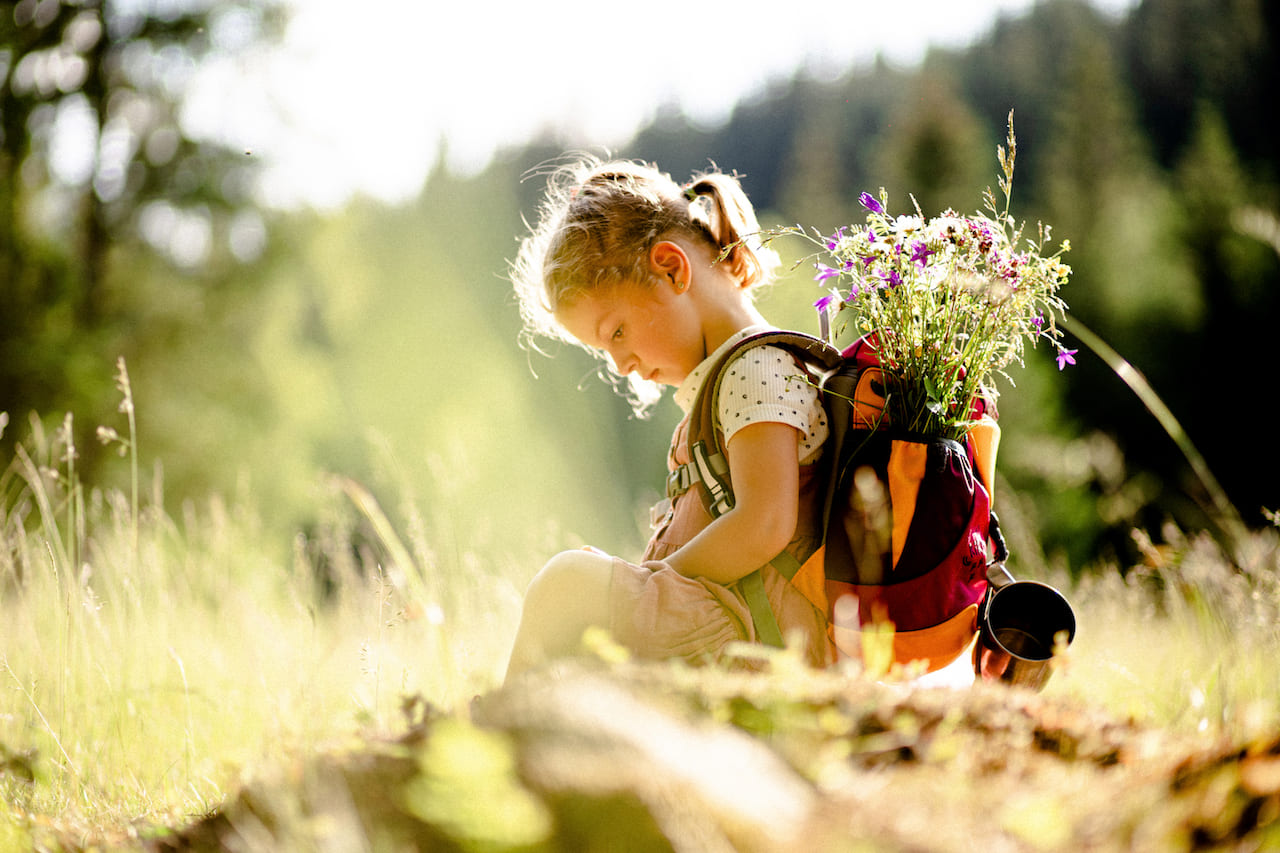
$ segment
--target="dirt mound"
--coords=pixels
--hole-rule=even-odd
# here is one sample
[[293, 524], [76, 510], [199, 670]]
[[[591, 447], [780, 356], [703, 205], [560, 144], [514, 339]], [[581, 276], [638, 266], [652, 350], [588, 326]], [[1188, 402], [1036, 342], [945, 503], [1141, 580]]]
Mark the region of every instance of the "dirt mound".
[[1280, 735], [1274, 731], [1229, 744], [1174, 736], [1066, 700], [981, 684], [965, 691], [907, 689], [807, 670], [781, 662], [767, 675], [661, 666], [577, 667], [531, 677], [475, 701], [469, 716], [442, 715], [410, 702], [411, 727], [403, 738], [309, 758], [251, 785], [215, 815], [153, 844], [156, 850], [628, 850], [739, 851], [842, 850], [1018, 851], [1258, 849], [1280, 844]]

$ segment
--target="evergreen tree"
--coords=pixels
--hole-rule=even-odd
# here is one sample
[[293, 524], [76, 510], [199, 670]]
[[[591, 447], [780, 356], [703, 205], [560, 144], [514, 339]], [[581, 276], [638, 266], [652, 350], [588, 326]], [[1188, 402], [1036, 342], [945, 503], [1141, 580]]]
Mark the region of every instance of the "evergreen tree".
[[1122, 28], [1128, 75], [1142, 111], [1142, 119], [1161, 163], [1170, 166], [1175, 163], [1196, 132], [1199, 103], [1214, 103], [1225, 119], [1232, 141], [1244, 160], [1268, 168], [1274, 180], [1276, 163], [1280, 160], [1280, 141], [1275, 132], [1273, 107], [1280, 80], [1280, 6], [1271, 0], [1142, 0]]
[[982, 189], [994, 182], [994, 139], [986, 134], [982, 123], [942, 74], [935, 73], [927, 64], [918, 74], [904, 97], [899, 99], [886, 117], [886, 127], [876, 143], [874, 187], [884, 186], [888, 189], [893, 213], [910, 214], [912, 207], [908, 192], [915, 198], [925, 216], [936, 215], [949, 208], [964, 213], [980, 208]]
[[1269, 389], [1264, 377], [1266, 366], [1274, 362], [1273, 321], [1280, 313], [1280, 258], [1268, 245], [1238, 229], [1238, 217], [1245, 208], [1263, 203], [1229, 137], [1227, 125], [1215, 107], [1201, 103], [1189, 142], [1174, 171], [1174, 185], [1184, 215], [1180, 243], [1184, 246], [1206, 310], [1194, 335], [1166, 336], [1167, 362], [1178, 366], [1167, 386], [1187, 429], [1217, 470], [1217, 476], [1247, 522], [1261, 523], [1260, 509], [1276, 505], [1275, 484], [1257, 466], [1259, 449], [1253, 441], [1232, 439], [1232, 433], [1262, 416], [1263, 402]]
[[[278, 21], [273, 3], [168, 3], [156, 7], [99, 0], [20, 0], [0, 13], [0, 314], [0, 409], [19, 419], [29, 411], [60, 419], [63, 410], [100, 420], [114, 409], [112, 382], [115, 357], [159, 352], [171, 357], [187, 340], [222, 321], [227, 287], [264, 250], [266, 225], [249, 194], [257, 161], [249, 153], [194, 134], [181, 115], [195, 70], [209, 56], [243, 50], [273, 37]], [[82, 437], [78, 445], [88, 454], [94, 445]]]

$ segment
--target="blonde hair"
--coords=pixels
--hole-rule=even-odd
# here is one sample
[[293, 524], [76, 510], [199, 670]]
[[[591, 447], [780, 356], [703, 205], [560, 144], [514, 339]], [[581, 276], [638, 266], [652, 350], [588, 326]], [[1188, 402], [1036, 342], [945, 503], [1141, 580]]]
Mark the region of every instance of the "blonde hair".
[[535, 346], [540, 336], [578, 344], [555, 319], [555, 311], [584, 294], [624, 283], [638, 284], [651, 281], [649, 250], [660, 240], [679, 235], [706, 245], [746, 289], [770, 281], [779, 263], [775, 253], [758, 245], [759, 226], [752, 206], [736, 177], [715, 171], [699, 174], [683, 187], [652, 164], [626, 160], [605, 161], [586, 154], [543, 172], [548, 180], [537, 223], [523, 240], [510, 270], [524, 325], [523, 340]]

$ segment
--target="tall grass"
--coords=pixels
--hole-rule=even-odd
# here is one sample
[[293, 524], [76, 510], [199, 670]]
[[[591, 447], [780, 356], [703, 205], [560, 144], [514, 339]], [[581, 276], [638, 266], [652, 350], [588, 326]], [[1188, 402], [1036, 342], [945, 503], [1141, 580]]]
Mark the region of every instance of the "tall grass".
[[1132, 533], [1145, 559], [1122, 573], [1111, 566], [1084, 574], [1071, 593], [1082, 624], [1068, 661], [1070, 669], [1056, 687], [1079, 693], [1122, 713], [1159, 725], [1191, 732], [1245, 736], [1258, 727], [1280, 727], [1280, 671], [1275, 664], [1280, 651], [1280, 530], [1272, 528], [1249, 533], [1232, 543], [1232, 555], [1207, 531], [1189, 535], [1168, 525], [1160, 532], [1164, 544], [1156, 546], [1144, 531]]
[[[366, 489], [336, 480], [317, 487], [318, 524], [304, 537], [282, 542], [263, 529], [249, 497], [235, 503], [212, 497], [204, 505], [186, 504], [173, 516], [164, 510], [159, 482], [146, 493], [85, 488], [77, 479], [70, 421], [50, 435], [33, 419], [30, 436], [0, 475], [0, 820], [0, 840], [35, 815], [50, 816], [73, 830], [182, 822], [217, 805], [253, 767], [283, 763], [322, 744], [340, 744], [358, 733], [387, 731], [402, 722], [401, 699], [416, 694], [445, 709], [455, 709], [499, 680], [518, 614], [520, 588], [509, 578], [528, 567], [501, 564], [456, 546], [442, 562], [429, 521], [411, 513], [402, 538]], [[136, 432], [108, 437], [136, 456]], [[459, 531], [446, 531], [437, 538], [465, 542]]]

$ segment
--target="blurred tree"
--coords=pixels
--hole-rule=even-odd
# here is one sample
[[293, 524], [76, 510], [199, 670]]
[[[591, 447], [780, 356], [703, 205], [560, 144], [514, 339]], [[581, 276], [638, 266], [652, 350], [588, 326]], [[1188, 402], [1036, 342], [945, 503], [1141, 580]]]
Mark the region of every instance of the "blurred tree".
[[916, 75], [906, 95], [897, 102], [886, 118], [886, 128], [876, 143], [875, 186], [888, 188], [891, 211], [899, 215], [911, 213], [912, 206], [908, 191], [915, 199], [925, 216], [933, 216], [949, 208], [962, 212], [976, 211], [981, 207], [983, 188], [993, 186], [998, 167], [995, 158], [995, 139], [986, 132], [982, 122], [951, 85], [947, 75], [938, 72], [931, 63], [927, 63]]
[[1036, 183], [1043, 220], [1053, 223], [1058, 239], [1070, 239], [1074, 247], [1068, 260], [1075, 271], [1068, 300], [1074, 312], [1131, 356], [1146, 361], [1134, 349], [1149, 339], [1152, 326], [1193, 327], [1201, 309], [1195, 285], [1173, 233], [1177, 213], [1167, 183], [1150, 156], [1150, 145], [1138, 122], [1131, 96], [1117, 70], [1116, 57], [1108, 41], [1096, 38], [1091, 29], [1076, 29], [1076, 43], [1060, 70], [1056, 95], [1035, 174], [1022, 174]]
[[783, 176], [779, 183], [780, 194], [775, 200], [777, 210], [786, 212], [787, 224], [803, 222], [828, 232], [849, 221], [849, 175], [841, 144], [844, 122], [838, 106], [838, 93], [824, 88], [806, 86], [797, 90], [798, 112], [791, 150], [778, 167]]
[[[20, 0], [0, 8], [0, 407], [20, 416], [31, 410], [59, 419], [62, 410], [99, 419], [115, 407], [111, 382], [115, 357], [175, 356], [193, 338], [222, 323], [231, 281], [266, 249], [266, 223], [249, 195], [256, 164], [249, 152], [194, 135], [184, 118], [190, 87], [204, 59], [227, 55], [274, 37], [279, 20], [274, 2], [108, 2], [104, 0]], [[77, 444], [88, 454], [94, 443], [81, 439]], [[187, 384], [207, 377], [187, 374]], [[174, 358], [188, 369], [193, 361]]]
[[1258, 448], [1252, 442], [1235, 440], [1223, 428], [1224, 421], [1237, 429], [1263, 416], [1263, 402], [1271, 387], [1263, 377], [1274, 360], [1273, 322], [1280, 313], [1280, 258], [1267, 244], [1237, 229], [1238, 213], [1250, 206], [1274, 207], [1274, 191], [1253, 182], [1231, 140], [1226, 123], [1215, 106], [1203, 101], [1195, 114], [1193, 131], [1174, 171], [1174, 185], [1184, 215], [1180, 242], [1185, 248], [1206, 311], [1195, 336], [1184, 334], [1164, 337], [1168, 364], [1177, 364], [1177, 379], [1170, 375], [1169, 384], [1185, 426], [1217, 471], [1223, 486], [1248, 523], [1262, 523], [1261, 507], [1275, 508], [1280, 495], [1267, 469], [1258, 467]]
[[1013, 108], [1019, 148], [1019, 177], [1014, 180], [1018, 206], [1033, 209], [1037, 203], [1037, 179], [1031, 173], [1040, 171], [1038, 164], [1048, 147], [1053, 113], [1060, 103], [1065, 74], [1075, 66], [1077, 49], [1086, 44], [1105, 55], [1113, 51], [1118, 39], [1114, 24], [1083, 0], [1058, 0], [1036, 4], [1025, 14], [1000, 17], [988, 35], [967, 48], [946, 53], [946, 63], [935, 61], [936, 74], [954, 82], [960, 96], [987, 124], [993, 139], [1003, 139], [1007, 113]]
[[864, 213], [856, 201], [862, 191], [887, 186], [875, 163], [879, 140], [890, 124], [888, 116], [914, 77], [877, 60], [872, 66], [829, 84], [803, 77], [794, 94], [800, 105], [788, 153], [780, 165], [779, 196], [768, 203], [776, 206], [785, 224], [802, 222], [825, 231], [860, 220]]
[[1280, 80], [1280, 5], [1271, 0], [1143, 0], [1126, 21], [1123, 31], [1128, 74], [1160, 162], [1168, 166], [1175, 164], [1196, 132], [1198, 108], [1201, 103], [1213, 103], [1225, 119], [1234, 145], [1246, 162], [1274, 165], [1280, 158], [1280, 140], [1275, 132], [1274, 110], [1262, 106], [1274, 103]]
[[[1059, 15], [1055, 38], [1063, 51], [1054, 82], [1055, 96], [1046, 114], [1040, 152], [1029, 177], [1036, 188], [1037, 217], [1053, 224], [1055, 239], [1069, 239], [1073, 248], [1066, 260], [1075, 271], [1065, 296], [1073, 314], [1129, 359], [1177, 411], [1180, 407], [1179, 361], [1167, 358], [1166, 340], [1191, 333], [1202, 318], [1203, 302], [1184, 247], [1178, 240], [1182, 216], [1165, 175], [1152, 157], [1151, 144], [1123, 74], [1115, 31], [1094, 14]], [[1063, 529], [1061, 541], [1077, 566], [1105, 544], [1108, 549], [1128, 549], [1130, 526], [1157, 526], [1163, 513], [1173, 513], [1185, 524], [1203, 525], [1204, 519], [1186, 499], [1186, 463], [1154, 417], [1100, 359], [1082, 356], [1077, 365], [1057, 378], [1067, 393], [1066, 408], [1079, 424], [1114, 435], [1134, 478], [1115, 478], [1091, 463], [1091, 473], [1076, 489], [1098, 507], [1094, 517], [1080, 516], [1076, 529]], [[1138, 475], [1140, 471], [1160, 471], [1158, 480]]]
[[733, 109], [727, 122], [712, 135], [708, 149], [701, 153], [700, 169], [706, 169], [710, 160], [723, 170], [739, 174], [744, 188], [758, 210], [769, 209], [778, 197], [780, 188], [780, 166], [792, 145], [800, 108], [796, 90], [805, 84], [795, 78], [771, 82], [762, 93], [739, 104]]
[[[623, 152], [613, 152], [624, 156], [645, 160], [653, 163], [679, 181], [687, 180], [696, 173], [708, 170], [713, 162], [719, 162], [720, 148], [717, 144], [719, 134], [714, 130], [698, 126], [676, 105], [665, 105], [660, 109], [652, 122], [640, 131]], [[526, 181], [524, 186], [530, 191], [541, 191], [542, 185], [536, 181]], [[565, 150], [561, 148], [553, 152], [547, 151], [552, 156]], [[527, 201], [531, 206], [535, 201], [528, 197]], [[529, 158], [522, 158], [529, 162], [536, 162]]]

